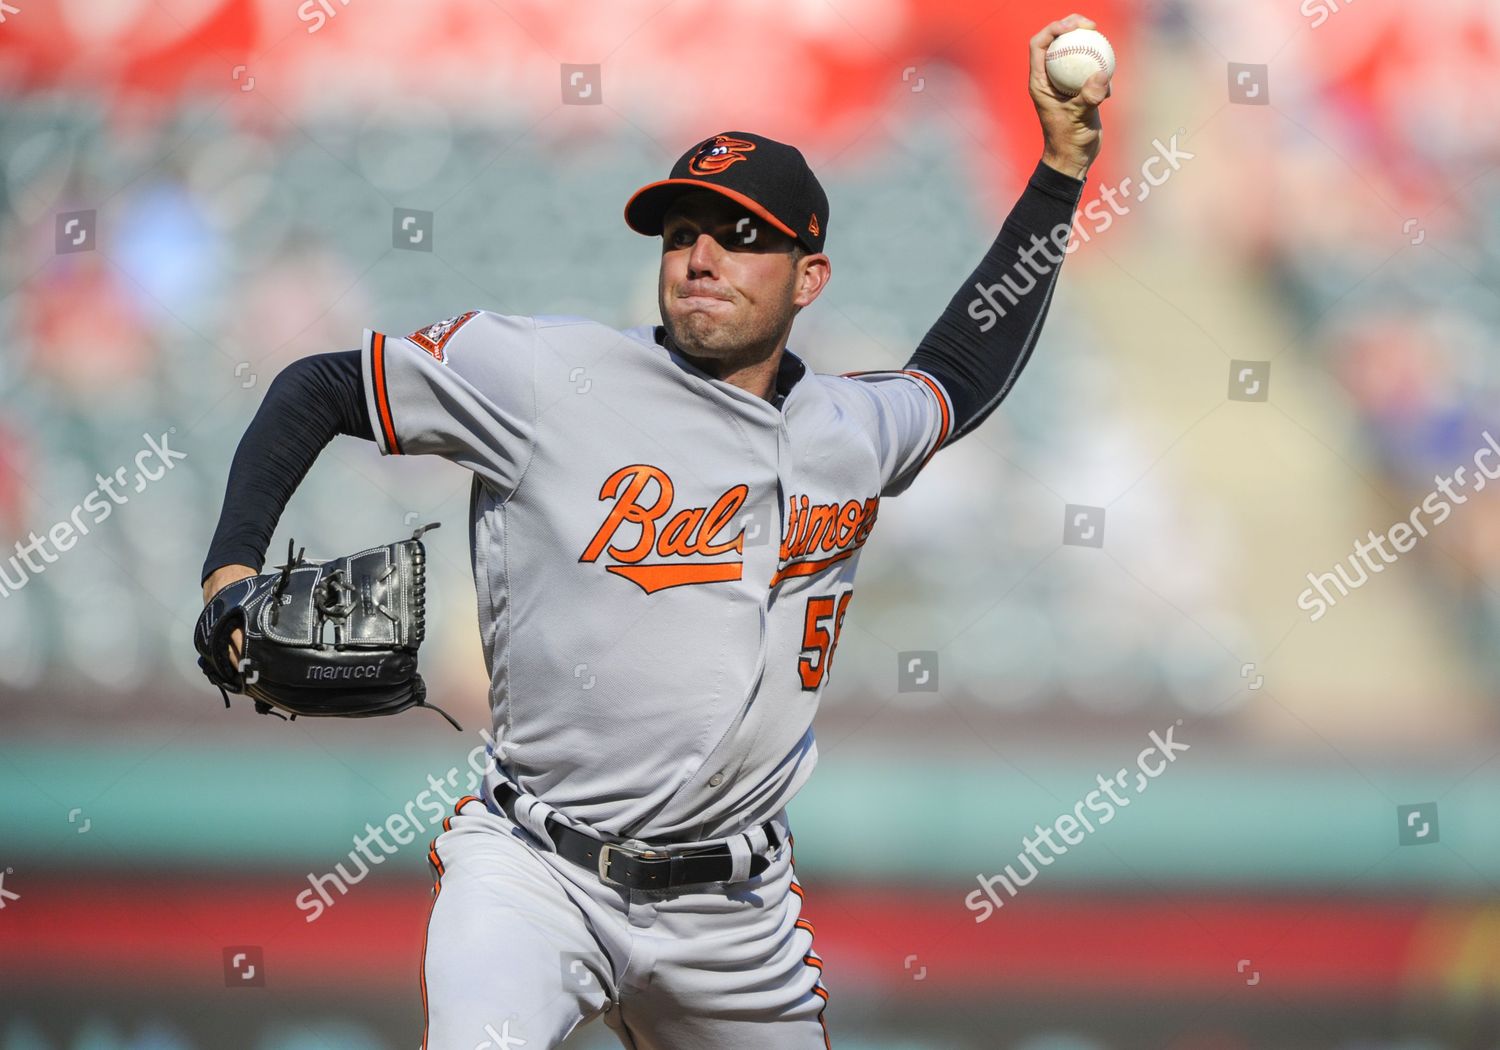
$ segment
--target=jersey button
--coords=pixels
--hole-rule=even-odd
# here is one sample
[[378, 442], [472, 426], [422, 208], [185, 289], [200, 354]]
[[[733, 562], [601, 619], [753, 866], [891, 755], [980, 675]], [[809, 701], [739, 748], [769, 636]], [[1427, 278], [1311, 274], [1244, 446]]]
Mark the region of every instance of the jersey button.
[[710, 786], [717, 787], [721, 785], [724, 779], [723, 773], [716, 773], [711, 776], [708, 782]]

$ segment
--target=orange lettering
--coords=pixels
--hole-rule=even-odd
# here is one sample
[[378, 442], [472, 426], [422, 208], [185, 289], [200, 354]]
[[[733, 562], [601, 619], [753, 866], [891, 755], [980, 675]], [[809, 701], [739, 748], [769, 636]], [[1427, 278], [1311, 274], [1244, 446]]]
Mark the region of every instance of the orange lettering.
[[822, 504], [813, 507], [809, 516], [811, 523], [808, 536], [803, 548], [806, 553], [820, 548], [826, 551], [832, 550], [836, 539], [835, 517], [836, 513], [836, 505]]
[[687, 556], [693, 553], [692, 534], [699, 525], [705, 514], [704, 508], [690, 508], [680, 511], [674, 515], [663, 528], [657, 548], [658, 553], [664, 556], [674, 555]]
[[806, 551], [806, 538], [807, 530], [810, 520], [808, 513], [809, 505], [809, 498], [804, 495], [800, 499], [797, 515], [797, 531], [791, 546], [791, 557], [799, 556]]
[[[651, 549], [655, 540], [655, 521], [671, 504], [674, 486], [664, 471], [648, 464], [634, 464], [619, 469], [607, 479], [601, 489], [599, 500], [614, 499], [626, 477], [631, 480], [624, 493], [620, 495], [581, 557], [581, 561], [594, 562], [623, 523], [630, 522], [641, 526], [641, 536], [634, 546], [624, 551], [610, 546], [608, 552], [618, 560], [630, 563], [639, 562]], [[659, 485], [658, 499], [648, 508], [640, 505], [639, 498], [647, 483], [654, 480]]]
[[792, 556], [793, 540], [800, 523], [800, 515], [797, 498], [793, 496], [788, 499], [788, 512], [786, 530], [780, 546], [779, 557], [784, 560]]
[[879, 501], [879, 497], [874, 497], [865, 501], [860, 525], [855, 535], [855, 545], [863, 545], [875, 523]]
[[743, 529], [732, 539], [717, 545], [712, 541], [736, 515], [748, 496], [748, 486], [741, 484], [726, 491], [717, 501], [700, 527], [697, 548], [699, 553], [711, 556], [731, 550], [743, 551]]
[[861, 507], [857, 501], [851, 500], [844, 503], [838, 524], [837, 541], [837, 547], [847, 546], [853, 533], [857, 526]]
[[[742, 561], [701, 562], [695, 559], [744, 551], [745, 535], [743, 527], [726, 536], [749, 498], [749, 485], [739, 484], [728, 488], [708, 507], [673, 508], [676, 489], [669, 475], [659, 467], [638, 463], [615, 470], [600, 487], [599, 500], [614, 502], [580, 557], [580, 562], [596, 562], [605, 553], [620, 564], [606, 565], [607, 571], [635, 583], [648, 593], [679, 586], [741, 579]], [[772, 587], [786, 578], [812, 576], [855, 555], [873, 526], [880, 498], [814, 504], [808, 495], [790, 495], [778, 560], [784, 563], [770, 580]], [[617, 541], [622, 527], [630, 523], [641, 530], [632, 545]], [[645, 563], [651, 552], [670, 561]], [[647, 493], [653, 482], [657, 491]]]
[[[772, 587], [786, 579], [814, 575], [850, 557], [864, 544], [874, 523], [879, 497], [811, 506], [808, 496], [793, 497], [789, 501], [789, 520], [779, 559], [785, 564], [772, 576]], [[837, 552], [825, 557], [814, 557], [820, 549], [824, 552]]]

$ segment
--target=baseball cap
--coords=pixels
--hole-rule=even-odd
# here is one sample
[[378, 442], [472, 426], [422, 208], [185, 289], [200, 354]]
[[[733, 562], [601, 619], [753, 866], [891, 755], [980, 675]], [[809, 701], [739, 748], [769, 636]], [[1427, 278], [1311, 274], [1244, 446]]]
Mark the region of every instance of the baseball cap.
[[667, 179], [644, 185], [628, 200], [624, 214], [628, 227], [646, 236], [660, 236], [666, 211], [681, 194], [702, 188], [722, 194], [802, 243], [812, 252], [823, 252], [829, 215], [827, 196], [798, 148], [756, 134], [740, 131], [728, 131], [697, 142], [676, 161]]

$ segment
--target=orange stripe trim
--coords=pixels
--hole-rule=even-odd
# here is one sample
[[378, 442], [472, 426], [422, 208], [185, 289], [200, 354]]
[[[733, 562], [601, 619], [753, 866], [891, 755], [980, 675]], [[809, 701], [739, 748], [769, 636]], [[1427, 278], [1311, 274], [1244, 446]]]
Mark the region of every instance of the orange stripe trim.
[[471, 801], [483, 801], [476, 796], [468, 795], [458, 801], [455, 805], [454, 810], [454, 814], [444, 818], [442, 825], [444, 831], [451, 831], [451, 821], [455, 815], [461, 815], [462, 807]]
[[813, 575], [851, 556], [863, 543], [837, 554], [823, 559], [793, 562], [774, 574], [771, 580], [772, 587], [786, 578]]
[[[670, 178], [646, 185], [636, 192], [626, 204], [625, 211], [629, 225], [628, 213], [635, 200], [647, 192], [661, 186], [674, 185], [687, 185], [716, 192], [740, 204], [748, 210], [762, 218], [790, 237], [798, 239], [799, 235], [752, 198], [719, 184], [697, 179]], [[662, 231], [658, 230], [648, 235], [659, 235]], [[638, 232], [646, 232], [630, 226]]]
[[876, 369], [839, 373], [843, 377], [854, 377], [875, 374], [896, 374], [909, 376], [922, 382], [929, 388], [938, 401], [941, 415], [939, 436], [922, 461], [923, 466], [943, 444], [949, 435], [951, 424], [951, 418], [947, 400], [942, 388], [928, 376], [911, 369], [881, 370]]
[[429, 859], [438, 872], [438, 877], [434, 884], [433, 899], [429, 910], [428, 929], [424, 930], [423, 946], [419, 963], [419, 979], [424, 1019], [422, 1041], [420, 1050], [428, 1050], [429, 1009], [428, 1004], [428, 996], [425, 979], [425, 962], [427, 951], [428, 933], [430, 929], [432, 914], [441, 891], [442, 863], [438, 857], [434, 839], [429, 852]]
[[389, 404], [385, 375], [384, 358], [385, 335], [374, 331], [371, 343], [371, 361], [379, 422], [386, 440], [387, 448], [393, 454], [402, 455], [394, 430]]
[[949, 434], [951, 423], [950, 413], [945, 395], [936, 382], [929, 377], [916, 371], [903, 369], [901, 373], [911, 376], [924, 383], [932, 392], [936, 398], [940, 407], [941, 417], [940, 431], [934, 444], [922, 461], [923, 466], [943, 444], [946, 440]]
[[663, 563], [606, 566], [606, 571], [628, 579], [649, 594], [661, 590], [678, 586], [738, 580], [742, 578], [743, 562], [723, 562], [719, 563], [692, 563], [680, 565]]
[[[809, 945], [809, 952], [802, 957], [805, 964], [816, 969], [820, 975], [811, 990], [823, 1000], [823, 1005], [816, 1016], [823, 1034], [825, 1050], [832, 1050], [830, 1034], [824, 1014], [830, 999], [829, 993], [821, 985], [821, 975], [824, 969], [823, 962], [814, 954]], [[796, 928], [805, 929], [810, 935], [815, 936], [814, 926], [805, 919], [799, 917], [794, 924]], [[805, 900], [805, 895], [793, 872], [789, 888], [801, 899]], [[788, 845], [792, 853], [792, 865], [795, 866], [794, 851], [795, 844], [793, 835], [788, 831]]]

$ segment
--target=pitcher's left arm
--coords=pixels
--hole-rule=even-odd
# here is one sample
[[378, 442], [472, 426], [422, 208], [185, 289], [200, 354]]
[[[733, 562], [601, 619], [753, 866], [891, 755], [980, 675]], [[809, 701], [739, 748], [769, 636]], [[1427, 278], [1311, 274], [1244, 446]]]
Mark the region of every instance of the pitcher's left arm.
[[1036, 345], [1056, 284], [1087, 171], [1099, 151], [1101, 131], [1097, 106], [1111, 93], [1108, 80], [1101, 72], [1089, 80], [1077, 96], [1063, 97], [1052, 87], [1045, 70], [1045, 52], [1055, 37], [1074, 28], [1093, 28], [1094, 22], [1074, 14], [1049, 25], [1030, 40], [1030, 93], [1043, 130], [1044, 154], [988, 252], [955, 294], [904, 367], [930, 374], [944, 386], [955, 412], [948, 444], [980, 424], [1008, 394]]

